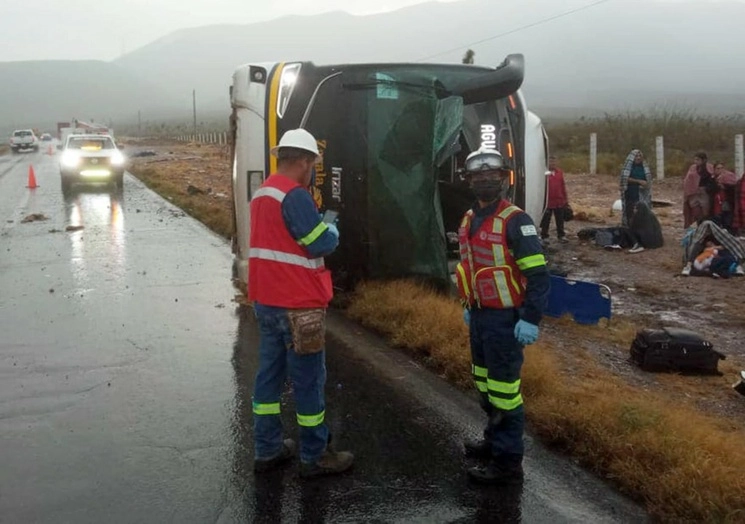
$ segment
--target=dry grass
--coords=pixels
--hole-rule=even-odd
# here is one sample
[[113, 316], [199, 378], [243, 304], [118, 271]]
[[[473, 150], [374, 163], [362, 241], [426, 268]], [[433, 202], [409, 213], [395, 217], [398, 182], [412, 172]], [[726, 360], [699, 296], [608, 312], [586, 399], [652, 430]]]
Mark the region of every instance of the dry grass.
[[217, 200], [210, 194], [198, 194], [192, 195], [187, 192], [187, 186], [170, 178], [161, 176], [159, 171], [151, 167], [135, 165], [129, 170], [155, 192], [166, 198], [190, 215], [199, 220], [212, 230], [226, 238], [230, 238], [233, 233], [234, 227], [229, 201]]
[[553, 152], [558, 153], [567, 172], [586, 173], [589, 169], [589, 151], [590, 133], [598, 134], [598, 172], [617, 175], [626, 156], [633, 149], [641, 149], [654, 169], [655, 157], [655, 140], [658, 135], [665, 137], [665, 169], [668, 176], [681, 176], [685, 174], [695, 152], [701, 150], [707, 151], [710, 158], [720, 157], [726, 159], [732, 159], [732, 145], [735, 134], [742, 133], [745, 119], [742, 115], [722, 117], [698, 116], [694, 111], [684, 108], [654, 108], [648, 111], [607, 114], [603, 117], [547, 126]]
[[[596, 363], [590, 355], [580, 355], [583, 365], [574, 367], [571, 375], [557, 371], [562, 367], [557, 351], [545, 342], [527, 348], [523, 382], [529, 419], [534, 431], [546, 442], [572, 454], [589, 468], [609, 478], [624, 491], [644, 502], [652, 515], [661, 520], [673, 522], [687, 521], [732, 522], [745, 521], [745, 475], [744, 430], [728, 421], [707, 416], [673, 397], [647, 392], [628, 384]], [[366, 283], [359, 287], [348, 312], [352, 318], [388, 336], [393, 343], [427, 357], [446, 376], [461, 386], [470, 384], [470, 364], [467, 334], [460, 306], [453, 300], [409, 282]], [[577, 326], [566, 320], [559, 320], [565, 338], [602, 338], [621, 345], [629, 345], [637, 327], [632, 320], [613, 321], [603, 334], [599, 327]], [[674, 385], [684, 379], [671, 375], [660, 379]], [[702, 378], [698, 388], [708, 390]]]

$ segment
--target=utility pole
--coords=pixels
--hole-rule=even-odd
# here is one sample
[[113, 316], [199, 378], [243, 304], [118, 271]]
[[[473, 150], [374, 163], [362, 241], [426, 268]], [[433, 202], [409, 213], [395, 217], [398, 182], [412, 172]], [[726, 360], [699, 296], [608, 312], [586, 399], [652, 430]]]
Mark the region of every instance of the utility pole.
[[138, 138], [140, 138], [142, 137], [141, 126], [141, 112], [142, 111], [138, 110]]
[[194, 88], [193, 93], [193, 130], [195, 136], [197, 133], [197, 125], [196, 104], [196, 91]]

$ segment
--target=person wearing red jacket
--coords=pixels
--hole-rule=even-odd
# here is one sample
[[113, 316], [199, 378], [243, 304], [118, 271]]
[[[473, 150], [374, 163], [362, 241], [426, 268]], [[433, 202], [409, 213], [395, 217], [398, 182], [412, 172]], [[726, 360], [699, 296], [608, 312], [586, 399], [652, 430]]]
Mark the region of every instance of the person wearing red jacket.
[[563, 170], [558, 168], [558, 162], [555, 156], [549, 157], [549, 171], [547, 174], [547, 183], [548, 197], [547, 208], [545, 211], [540, 224], [542, 241], [549, 239], [549, 230], [552, 213], [555, 218], [558, 239], [562, 243], [568, 242], [564, 228], [564, 209], [568, 203], [568, 199]]

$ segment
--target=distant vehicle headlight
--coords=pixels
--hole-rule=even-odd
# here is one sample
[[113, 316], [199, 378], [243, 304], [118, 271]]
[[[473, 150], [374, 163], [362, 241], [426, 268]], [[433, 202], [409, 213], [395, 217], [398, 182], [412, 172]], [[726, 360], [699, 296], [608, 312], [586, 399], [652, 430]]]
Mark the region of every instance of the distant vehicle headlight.
[[65, 151], [61, 157], [61, 161], [62, 166], [70, 168], [76, 167], [80, 162], [81, 158], [79, 154], [71, 151]]
[[112, 155], [110, 159], [112, 165], [116, 166], [120, 166], [124, 164], [125, 163], [125, 159], [124, 155], [120, 152], [119, 151], [115, 151]]

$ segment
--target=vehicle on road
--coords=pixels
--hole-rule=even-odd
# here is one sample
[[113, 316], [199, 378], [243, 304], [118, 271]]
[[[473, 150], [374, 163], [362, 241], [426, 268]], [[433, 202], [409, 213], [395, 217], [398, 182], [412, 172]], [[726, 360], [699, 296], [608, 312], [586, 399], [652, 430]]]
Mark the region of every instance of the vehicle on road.
[[18, 153], [23, 150], [28, 150], [39, 151], [39, 142], [33, 130], [31, 129], [24, 129], [20, 130], [15, 130], [10, 139], [10, 145], [13, 154]]
[[126, 158], [117, 146], [111, 136], [95, 134], [96, 135], [75, 134], [67, 137], [60, 160], [60, 167], [62, 190], [67, 192], [77, 183], [89, 184], [94, 183], [112, 183], [119, 189], [123, 188], [123, 179], [125, 168]]
[[539, 117], [529, 111], [520, 90], [524, 77], [524, 58], [520, 54], [510, 55], [496, 68], [457, 64], [406, 63], [319, 65], [307, 62], [245, 64], [235, 71], [230, 92], [232, 109], [231, 122], [235, 235], [233, 240], [234, 276], [244, 286], [248, 276], [250, 200], [268, 175], [276, 171], [276, 159], [269, 154], [285, 131], [303, 126], [316, 137], [322, 155], [310, 188], [320, 212], [329, 209], [339, 212], [338, 226], [344, 238], [338, 250], [326, 260], [338, 287], [347, 288], [360, 279], [416, 276], [448, 285], [458, 256], [457, 233], [463, 214], [472, 205], [473, 195], [459, 173], [469, 153], [483, 147], [498, 149], [509, 163], [512, 177], [509, 198], [538, 222], [545, 210], [548, 139]]
[[52, 135], [48, 133], [45, 133], [41, 135], [41, 141], [48, 142], [48, 141], [52, 141]]

